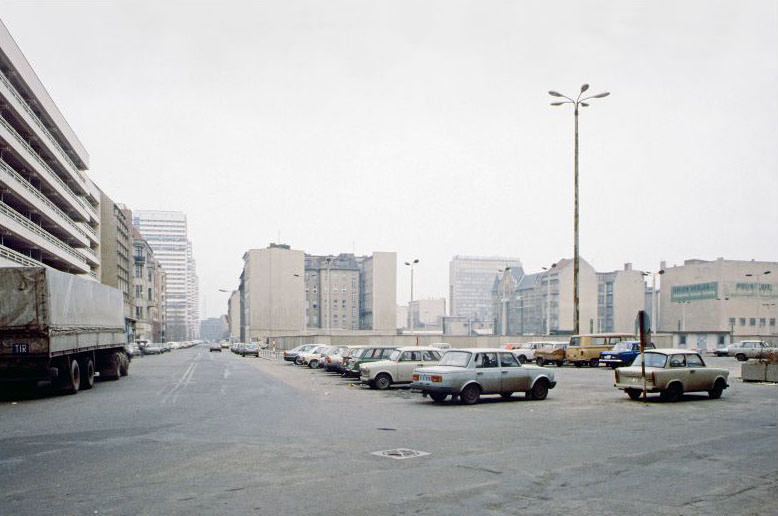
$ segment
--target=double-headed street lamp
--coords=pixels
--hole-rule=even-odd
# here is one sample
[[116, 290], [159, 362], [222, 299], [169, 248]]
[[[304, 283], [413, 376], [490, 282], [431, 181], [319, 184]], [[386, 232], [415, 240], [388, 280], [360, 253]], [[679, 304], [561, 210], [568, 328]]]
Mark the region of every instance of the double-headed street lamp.
[[575, 100], [555, 91], [548, 92], [551, 96], [563, 98], [567, 100], [556, 102], [552, 102], [551, 106], [559, 106], [565, 104], [573, 104], [575, 125], [574, 136], [574, 220], [574, 334], [579, 334], [579, 221], [579, 208], [578, 153], [578, 120], [579, 106], [584, 107], [590, 106], [585, 101], [592, 99], [605, 97], [609, 95], [609, 91], [581, 98], [582, 96], [589, 88], [589, 84], [583, 84], [577, 97]]
[[404, 262], [405, 265], [410, 267], [411, 274], [410, 277], [410, 300], [408, 310], [408, 318], [409, 328], [412, 329], [415, 327], [412, 311], [413, 296], [414, 268], [415, 264], [419, 263], [419, 259], [417, 258], [410, 261]]

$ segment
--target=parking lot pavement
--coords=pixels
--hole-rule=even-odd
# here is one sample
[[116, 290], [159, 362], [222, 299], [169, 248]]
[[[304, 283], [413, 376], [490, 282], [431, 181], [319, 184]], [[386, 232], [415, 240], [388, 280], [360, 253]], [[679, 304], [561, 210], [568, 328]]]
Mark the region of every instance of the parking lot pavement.
[[[731, 369], [731, 385], [720, 400], [709, 400], [706, 394], [689, 394], [676, 403], [662, 403], [654, 394], [647, 403], [631, 401], [613, 386], [613, 371], [606, 368], [554, 368], [558, 385], [544, 402], [530, 401], [517, 393], [507, 402], [497, 397], [485, 397], [476, 406], [463, 406], [451, 401], [438, 405], [403, 387], [378, 392], [336, 375], [280, 362], [255, 362], [252, 366], [298, 391], [326, 413], [340, 413], [336, 424], [322, 416], [318, 421], [321, 430], [337, 432], [349, 447], [333, 446], [335, 457], [342, 453], [350, 467], [329, 466], [353, 482], [356, 490], [367, 489], [368, 496], [361, 496], [357, 512], [395, 513], [406, 510], [423, 514], [507, 513], [550, 514], [558, 513], [605, 514], [650, 510], [652, 514], [765, 514], [764, 507], [776, 504], [778, 442], [775, 438], [778, 415], [777, 386], [742, 383], [739, 379], [739, 364], [732, 359], [709, 358], [709, 365]], [[399, 446], [431, 453], [427, 456], [404, 460], [402, 466], [378, 462], [369, 452]], [[384, 492], [408, 492], [408, 496], [380, 496], [369, 487], [376, 481]], [[322, 512], [337, 512], [326, 503]]]

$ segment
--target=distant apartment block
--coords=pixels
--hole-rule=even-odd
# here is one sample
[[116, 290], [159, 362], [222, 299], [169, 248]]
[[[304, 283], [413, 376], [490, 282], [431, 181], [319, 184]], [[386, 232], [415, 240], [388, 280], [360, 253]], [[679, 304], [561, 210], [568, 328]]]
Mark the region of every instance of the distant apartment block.
[[163, 342], [167, 341], [166, 328], [166, 275], [160, 262], [155, 256], [151, 247], [136, 228], [132, 226], [133, 268], [133, 280], [134, 314], [136, 339], [141, 339], [153, 342]]
[[201, 339], [213, 341], [218, 341], [228, 337], [229, 327], [226, 314], [225, 316], [215, 317], [201, 320], [200, 335]]
[[421, 299], [412, 301], [409, 306], [410, 322], [410, 329], [442, 329], [442, 319], [446, 314], [446, 301], [444, 297], [437, 299]]
[[174, 341], [193, 340], [199, 335], [198, 283], [191, 245], [188, 236], [187, 219], [185, 213], [173, 211], [137, 210], [133, 212], [133, 223], [153, 250], [155, 256], [159, 261], [166, 274], [166, 305], [167, 339]]
[[124, 205], [118, 204], [108, 197], [104, 192], [100, 191], [100, 238], [101, 242], [100, 251], [101, 266], [99, 279], [101, 283], [114, 287], [122, 291], [124, 299], [125, 318], [135, 321], [134, 299], [131, 292], [133, 288], [133, 268], [131, 263], [133, 250], [132, 225], [132, 214]]
[[0, 202], [0, 266], [46, 266], [70, 273], [86, 275], [98, 280], [100, 267], [99, 248], [100, 194], [87, 175], [89, 156], [4, 25], [0, 22]]
[[305, 278], [306, 328], [312, 328], [358, 330], [360, 326], [360, 267], [353, 254], [341, 254], [337, 256], [305, 256]]
[[471, 326], [484, 326], [480, 323], [494, 324], [495, 308], [492, 297], [494, 282], [499, 270], [505, 270], [507, 266], [522, 272], [522, 263], [518, 258], [454, 256], [449, 265], [449, 312], [451, 316], [457, 316], [466, 318]]
[[241, 302], [241, 293], [239, 289], [232, 291], [228, 300], [227, 320], [229, 328], [229, 339], [236, 339], [240, 340], [241, 336], [242, 321]]
[[370, 256], [356, 257], [360, 267], [360, 304], [359, 309], [361, 330], [392, 331], [396, 330], [396, 301], [397, 279], [397, 258], [395, 252], [375, 252]]

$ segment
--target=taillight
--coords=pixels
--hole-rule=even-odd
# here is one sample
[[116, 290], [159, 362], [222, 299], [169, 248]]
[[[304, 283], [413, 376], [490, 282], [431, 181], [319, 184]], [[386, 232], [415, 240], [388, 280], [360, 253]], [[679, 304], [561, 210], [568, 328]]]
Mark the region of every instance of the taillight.
[[437, 375], [434, 375], [430, 377], [432, 382], [438, 383], [442, 382], [442, 376]]
[[413, 374], [412, 376], [412, 380], [414, 381], [418, 381], [420, 377], [418, 374]]

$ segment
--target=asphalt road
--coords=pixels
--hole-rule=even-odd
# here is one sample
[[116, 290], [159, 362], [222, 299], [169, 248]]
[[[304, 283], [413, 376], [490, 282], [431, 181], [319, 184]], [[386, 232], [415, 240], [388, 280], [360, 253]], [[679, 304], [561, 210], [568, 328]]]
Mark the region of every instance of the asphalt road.
[[[487, 399], [472, 407], [448, 402], [439, 406], [405, 389], [374, 392], [337, 377], [284, 363], [210, 352], [202, 346], [132, 361], [130, 375], [117, 382], [100, 382], [90, 391], [69, 396], [37, 391], [30, 395], [4, 394], [0, 405], [0, 515], [94, 514], [423, 514], [776, 514], [778, 507], [778, 386], [740, 383], [735, 359], [708, 359], [711, 363], [732, 368], [731, 387], [719, 401], [692, 394], [677, 403], [633, 402], [612, 387], [612, 371], [555, 367], [559, 384], [546, 401]], [[398, 460], [376, 456], [372, 452], [396, 448], [420, 450], [430, 455]]]

